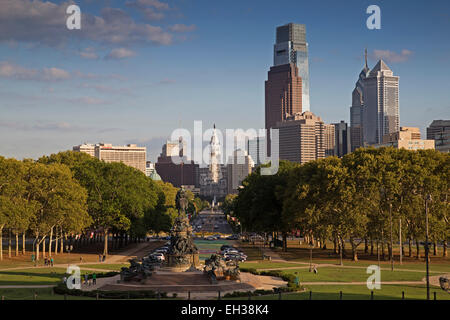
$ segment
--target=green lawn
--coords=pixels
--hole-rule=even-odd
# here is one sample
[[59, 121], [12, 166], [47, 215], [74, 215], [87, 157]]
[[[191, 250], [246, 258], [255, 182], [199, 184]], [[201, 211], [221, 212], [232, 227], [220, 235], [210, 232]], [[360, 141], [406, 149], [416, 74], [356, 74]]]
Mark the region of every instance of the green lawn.
[[[343, 300], [370, 300], [370, 290], [364, 285], [354, 285], [332, 286], [318, 285], [316, 286], [308, 286], [306, 292], [298, 293], [286, 293], [282, 295], [282, 300], [308, 300], [310, 295], [310, 291], [312, 291], [312, 300], [338, 300], [340, 296], [338, 292], [342, 291], [343, 295]], [[401, 299], [403, 290], [405, 293], [405, 299], [426, 299], [426, 289], [424, 286], [402, 285], [382, 285], [380, 290], [374, 290], [374, 300], [396, 300]], [[430, 291], [430, 298], [433, 299], [433, 294], [435, 291], [437, 300], [450, 300], [450, 295], [439, 288], [433, 286]], [[279, 295], [269, 295], [267, 296], [252, 297], [253, 300], [277, 300]], [[234, 300], [243, 299], [248, 299], [246, 298], [229, 298]]]
[[241, 263], [238, 265], [242, 268], [266, 269], [275, 268], [299, 267], [303, 265], [291, 263], [267, 262], [265, 262], [259, 261], [261, 262], [247, 262]]
[[100, 269], [107, 271], [120, 271], [122, 267], [128, 267], [131, 265], [128, 263], [124, 263], [126, 264], [92, 264], [80, 265], [80, 267], [83, 271], [83, 268], [87, 268]]
[[[318, 274], [314, 274], [313, 272], [309, 272], [309, 269], [291, 269], [285, 270], [282, 272], [293, 274], [297, 272], [301, 283], [302, 282], [365, 282], [370, 275], [366, 273], [366, 269], [348, 268], [320, 267], [318, 269]], [[382, 270], [381, 273], [381, 281], [421, 281], [425, 276], [424, 272], [394, 271], [395, 272]]]
[[[52, 285], [61, 282], [66, 272], [66, 268], [53, 268], [32, 268], [24, 269], [4, 270], [0, 271], [0, 285]], [[86, 270], [81, 270], [81, 275], [87, 273], [91, 274], [94, 271]]]

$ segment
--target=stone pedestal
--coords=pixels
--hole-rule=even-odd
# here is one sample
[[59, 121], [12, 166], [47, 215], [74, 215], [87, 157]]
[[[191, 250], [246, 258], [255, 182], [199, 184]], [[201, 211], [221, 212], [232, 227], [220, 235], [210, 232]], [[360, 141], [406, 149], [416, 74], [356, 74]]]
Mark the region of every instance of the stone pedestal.
[[[164, 267], [165, 270], [170, 270], [174, 272], [183, 272], [187, 270], [188, 270], [193, 264], [195, 268], [200, 266], [199, 256], [198, 252], [193, 254], [188, 254], [181, 256], [170, 254], [167, 255], [167, 263]], [[180, 259], [178, 258], [182, 257], [185, 262], [183, 263], [179, 263]]]

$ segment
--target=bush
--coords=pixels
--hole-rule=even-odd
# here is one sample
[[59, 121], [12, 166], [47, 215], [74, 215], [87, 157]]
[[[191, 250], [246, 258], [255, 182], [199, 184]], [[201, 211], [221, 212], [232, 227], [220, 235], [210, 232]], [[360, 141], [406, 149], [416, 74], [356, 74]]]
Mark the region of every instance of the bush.
[[242, 273], [243, 272], [248, 272], [252, 274], [266, 276], [278, 277], [287, 282], [287, 288], [285, 287], [277, 288], [278, 291], [285, 292], [297, 291], [303, 288], [301, 287], [303, 286], [295, 284], [295, 280], [296, 276], [292, 274], [284, 273], [285, 272], [279, 270], [263, 271], [257, 271], [256, 269], [252, 268], [241, 268]]

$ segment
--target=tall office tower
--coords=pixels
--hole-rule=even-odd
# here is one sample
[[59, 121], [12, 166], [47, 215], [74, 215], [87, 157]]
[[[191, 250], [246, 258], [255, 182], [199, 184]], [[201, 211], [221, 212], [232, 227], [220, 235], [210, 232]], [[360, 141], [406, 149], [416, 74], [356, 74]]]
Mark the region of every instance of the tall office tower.
[[351, 150], [352, 152], [363, 145], [363, 132], [362, 125], [363, 121], [364, 93], [364, 81], [368, 75], [370, 71], [368, 67], [367, 60], [367, 48], [365, 51], [365, 65], [359, 75], [358, 81], [356, 83], [355, 88], [352, 93], [352, 105], [350, 108], [350, 138]]
[[275, 128], [279, 129], [279, 158], [282, 160], [287, 160], [295, 162], [304, 163], [313, 160], [325, 158], [325, 125], [321, 118], [308, 111], [301, 114], [299, 113], [289, 117], [284, 121], [278, 122]]
[[339, 157], [343, 157], [344, 155], [349, 153], [351, 152], [350, 135], [350, 130], [346, 122], [342, 121], [339, 122], [341, 123], [336, 123], [334, 124], [335, 132], [335, 136], [334, 155]]
[[291, 63], [295, 64], [298, 68], [299, 75], [302, 80], [302, 111], [310, 111], [309, 84], [309, 77], [308, 54], [308, 45], [306, 41], [306, 27], [302, 24], [290, 23], [276, 28], [276, 43], [274, 46], [274, 66], [282, 65]]
[[228, 189], [228, 193], [237, 193], [239, 188], [242, 184], [242, 181], [251, 173], [254, 166], [254, 162], [247, 152], [243, 150], [239, 149], [234, 151], [233, 156], [229, 160], [227, 166], [227, 175]]
[[162, 150], [162, 154], [167, 157], [178, 156], [182, 157], [186, 157], [187, 153], [187, 146], [186, 141], [184, 141], [181, 136], [178, 140], [171, 141], [169, 140], [166, 141], [166, 144], [164, 144]]
[[427, 129], [427, 139], [435, 140], [435, 149], [444, 152], [450, 152], [450, 120], [434, 120]]
[[290, 63], [292, 64], [288, 64], [271, 67], [268, 73], [268, 79], [265, 83], [265, 119], [266, 129], [270, 129], [279, 121], [284, 121], [288, 116], [302, 112], [302, 80], [299, 75], [297, 65]]
[[335, 128], [334, 124], [324, 124], [324, 139], [325, 157], [327, 157], [335, 155], [334, 150], [335, 152]]
[[145, 173], [146, 171], [146, 147], [139, 147], [135, 144], [129, 144], [125, 146], [114, 146], [111, 144], [99, 143], [94, 145], [85, 143], [77, 146], [73, 146], [73, 151], [78, 152], [84, 152], [92, 156], [109, 163], [114, 162], [121, 162], [127, 165], [137, 169]]
[[391, 69], [387, 66], [383, 60], [379, 60], [375, 67], [369, 73], [367, 77], [364, 81], [363, 92], [364, 101], [363, 124], [363, 137], [364, 145], [381, 144], [383, 136], [399, 131], [399, 76], [394, 76]]
[[254, 139], [249, 139], [247, 142], [247, 150], [248, 154], [252, 159], [254, 162], [256, 166], [267, 163], [266, 162], [266, 141], [265, 137], [257, 137]]

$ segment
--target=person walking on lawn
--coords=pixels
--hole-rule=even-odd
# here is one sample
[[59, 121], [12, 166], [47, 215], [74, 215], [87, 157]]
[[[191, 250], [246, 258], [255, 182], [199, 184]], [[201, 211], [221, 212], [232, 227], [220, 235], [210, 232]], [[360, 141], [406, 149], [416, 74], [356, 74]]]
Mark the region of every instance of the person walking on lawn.
[[93, 286], [94, 285], [96, 285], [96, 275], [95, 271], [92, 275]]

